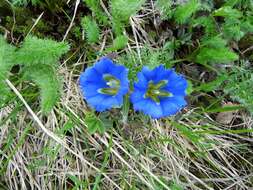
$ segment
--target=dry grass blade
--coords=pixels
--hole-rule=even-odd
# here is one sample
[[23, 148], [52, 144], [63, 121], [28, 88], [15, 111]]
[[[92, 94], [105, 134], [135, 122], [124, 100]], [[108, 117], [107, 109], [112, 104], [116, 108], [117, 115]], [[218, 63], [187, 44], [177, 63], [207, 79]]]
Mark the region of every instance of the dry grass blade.
[[73, 150], [60, 138], [51, 131], [46, 128], [40, 120], [27, 103], [19, 92], [12, 83], [8, 80], [6, 80], [6, 82], [8, 85], [14, 92], [22, 102], [25, 106], [30, 114], [31, 114], [33, 118], [37, 123], [39, 126], [43, 131], [46, 134], [50, 137], [60, 145], [62, 146], [71, 153], [77, 157], [83, 162], [88, 165], [92, 168], [98, 172], [99, 172], [116, 187], [119, 189], [122, 189], [113, 181], [104, 173], [99, 169], [97, 168], [92, 164], [86, 160], [81, 156], [78, 154]]

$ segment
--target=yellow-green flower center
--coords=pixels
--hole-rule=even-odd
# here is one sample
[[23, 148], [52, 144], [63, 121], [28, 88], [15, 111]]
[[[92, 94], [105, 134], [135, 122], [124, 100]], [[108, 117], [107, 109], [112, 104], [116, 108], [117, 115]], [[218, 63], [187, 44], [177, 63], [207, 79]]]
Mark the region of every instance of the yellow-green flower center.
[[118, 92], [120, 88], [120, 80], [117, 79], [117, 78], [110, 74], [104, 74], [103, 77], [104, 81], [105, 80], [108, 87], [104, 88], [102, 88], [98, 89], [98, 92], [102, 94], [112, 95], [116, 95]]
[[160, 99], [158, 98], [165, 97], [171, 97], [172, 95], [171, 93], [165, 90], [160, 89], [164, 87], [167, 85], [168, 81], [166, 80], [161, 80], [161, 81], [155, 84], [154, 83], [153, 81], [150, 81], [148, 85], [148, 88], [144, 96], [146, 98], [150, 98], [154, 101], [159, 104], [160, 103]]

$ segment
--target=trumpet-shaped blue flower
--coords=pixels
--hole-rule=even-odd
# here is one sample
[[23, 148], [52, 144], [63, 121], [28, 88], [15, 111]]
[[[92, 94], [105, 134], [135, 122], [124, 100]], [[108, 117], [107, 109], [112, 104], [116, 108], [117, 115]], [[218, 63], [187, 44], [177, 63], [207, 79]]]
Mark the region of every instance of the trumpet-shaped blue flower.
[[163, 67], [165, 66], [159, 66], [154, 69], [150, 70], [146, 67], [143, 68], [141, 72], [139, 72], [137, 76], [138, 78], [138, 82], [134, 84], [134, 91], [131, 95], [131, 101], [136, 111], [141, 111], [145, 114], [149, 115], [153, 118], [157, 119], [163, 117], [170, 116], [175, 114], [188, 104], [185, 102], [184, 98], [186, 95], [187, 83], [186, 79], [182, 75], [178, 75], [174, 70], [168, 70]]
[[104, 111], [111, 108], [121, 106], [123, 102], [123, 97], [128, 91], [129, 87], [129, 83], [127, 78], [128, 74], [128, 70], [123, 66], [114, 64], [113, 61], [108, 58], [104, 57], [100, 61], [96, 62], [93, 66], [88, 68], [81, 74], [80, 79], [80, 87], [82, 91], [84, 97], [90, 106], [94, 108], [97, 111]]

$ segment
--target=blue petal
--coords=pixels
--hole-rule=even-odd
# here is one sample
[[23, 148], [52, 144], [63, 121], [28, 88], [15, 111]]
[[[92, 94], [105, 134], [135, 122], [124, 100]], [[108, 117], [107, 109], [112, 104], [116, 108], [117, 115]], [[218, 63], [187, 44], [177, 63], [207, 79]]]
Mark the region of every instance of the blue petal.
[[117, 95], [124, 95], [128, 93], [129, 89], [128, 83], [127, 85], [123, 85], [121, 86]]
[[143, 100], [138, 102], [134, 104], [134, 109], [140, 111], [144, 112], [143, 113], [148, 115], [155, 119], [162, 117], [163, 117], [163, 112], [161, 106], [152, 100], [150, 99], [143, 99]]
[[124, 66], [120, 65], [114, 65], [114, 67], [111, 67], [110, 73], [117, 78], [117, 79], [122, 80], [126, 78], [128, 74], [128, 71]]
[[185, 96], [186, 94], [186, 90], [188, 85], [186, 79], [185, 80], [182, 76], [178, 76], [176, 81], [169, 81], [167, 86], [163, 89], [165, 89], [170, 92], [175, 96], [175, 95], [178, 96]]
[[98, 91], [98, 89], [102, 88], [101, 87], [97, 85], [91, 84], [87, 84], [89, 85], [81, 86], [81, 87], [83, 94], [85, 98], [89, 98], [93, 96], [95, 96], [99, 94]]
[[130, 98], [132, 103], [135, 103], [140, 101], [144, 99], [144, 97], [145, 91], [137, 90], [136, 90], [131, 94]]
[[[80, 87], [84, 96], [86, 99], [89, 105], [98, 111], [104, 111], [111, 108], [122, 105], [123, 101], [123, 95], [124, 95], [128, 92], [129, 88], [129, 82], [127, 78], [128, 72], [128, 70], [123, 66], [116, 65], [108, 58], [105, 57], [101, 59], [101, 60], [94, 64], [94, 66], [86, 69], [84, 73], [81, 74], [80, 79]], [[108, 86], [103, 78], [104, 73], [105, 74], [110, 74], [120, 80], [120, 86], [121, 84], [119, 91], [116, 96], [107, 95], [99, 93], [97, 89], [109, 87]]]
[[103, 104], [102, 104], [107, 97], [106, 95], [101, 94], [97, 94], [97, 95], [86, 99], [88, 103], [91, 107], [95, 108], [95, 110], [99, 111], [103, 111], [107, 109], [106, 106], [105, 108]]
[[85, 72], [82, 73], [80, 77], [80, 83], [83, 83], [84, 81], [88, 82], [86, 81], [95, 82], [102, 81], [103, 79], [102, 80], [102, 75], [96, 71], [93, 67], [89, 67], [91, 68], [87, 68], [85, 71]]
[[[159, 118], [168, 116], [176, 114], [179, 111], [187, 104], [184, 99], [185, 93], [187, 86], [187, 82], [182, 75], [178, 75], [173, 69], [167, 69], [162, 65], [150, 70], [145, 66], [142, 71], [138, 75], [138, 82], [134, 84], [134, 91], [131, 96], [131, 101], [134, 105], [134, 109], [139, 111], [143, 111], [145, 114], [149, 115], [153, 118]], [[158, 104], [151, 99], [145, 99], [143, 96], [147, 90], [148, 84], [151, 80], [157, 83], [162, 80], [168, 80], [168, 84], [162, 89], [168, 91], [173, 94], [173, 97], [165, 98], [160, 98], [160, 104]]]
[[172, 83], [176, 82], [181, 79], [182, 79], [182, 75], [177, 74], [173, 69], [171, 73], [170, 71], [170, 75], [168, 76], [168, 80], [172, 82]]
[[169, 80], [168, 78], [173, 71], [171, 70], [166, 70], [163, 66], [156, 69], [156, 77], [154, 78], [154, 82], [157, 83], [162, 80]]
[[144, 76], [146, 79], [146, 80], [150, 81], [149, 80], [155, 79], [154, 78], [156, 74], [155, 70], [150, 70], [148, 67], [144, 66], [141, 72], [142, 72]]
[[101, 112], [111, 108], [116, 107], [121, 105], [123, 101], [123, 97], [121, 101], [120, 97], [111, 96], [99, 94], [99, 95], [88, 98], [87, 97], [87, 101], [91, 107], [93, 107], [96, 111], [100, 111]]
[[163, 99], [161, 99], [161, 103], [160, 101], [163, 111], [164, 118], [166, 116], [168, 116], [174, 115], [178, 112], [184, 107], [187, 105], [186, 101], [185, 101], [183, 96], [176, 96], [172, 97]]
[[118, 104], [116, 105], [122, 105], [123, 103], [123, 95], [116, 95], [115, 97], [117, 100]]
[[115, 107], [120, 105], [120, 103], [117, 98], [117, 96], [110, 96], [106, 98], [104, 102], [102, 102], [102, 105], [106, 106], [104, 107], [110, 108]]
[[106, 57], [104, 57], [94, 64], [94, 68], [100, 73], [102, 74], [107, 73], [113, 68], [116, 66], [114, 65], [113, 61]]
[[134, 84], [134, 88], [142, 89], [146, 90], [148, 86], [148, 82], [149, 82], [143, 74], [144, 73], [140, 72], [137, 74], [138, 82]]

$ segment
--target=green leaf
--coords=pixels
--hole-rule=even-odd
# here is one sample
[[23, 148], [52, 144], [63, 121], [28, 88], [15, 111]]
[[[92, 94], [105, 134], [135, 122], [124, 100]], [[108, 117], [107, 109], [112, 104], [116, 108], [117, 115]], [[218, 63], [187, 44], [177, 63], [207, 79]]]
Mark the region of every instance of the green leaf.
[[101, 120], [93, 113], [90, 112], [86, 114], [85, 118], [85, 122], [87, 126], [88, 130], [88, 131], [90, 134], [94, 134], [94, 133], [98, 132], [102, 134], [105, 132], [105, 127]]
[[232, 61], [238, 60], [238, 55], [231, 51], [227, 48], [216, 48], [218, 49], [204, 47], [200, 49], [198, 54], [196, 57], [196, 62], [201, 63], [209, 63], [207, 62], [216, 63], [228, 63]]
[[231, 40], [239, 41], [245, 34], [242, 30], [241, 32], [241, 28], [240, 24], [231, 24], [227, 23], [229, 24], [224, 24], [223, 26], [223, 30], [224, 36], [226, 39]]
[[187, 84], [188, 84], [186, 91], [186, 94], [189, 95], [193, 92], [193, 86], [191, 81], [189, 80], [187, 80]]
[[227, 0], [225, 4], [224, 5], [224, 6], [228, 6], [232, 7], [237, 4], [240, 0]]
[[203, 38], [201, 41], [201, 46], [203, 46], [211, 48], [223, 48], [225, 47], [227, 43], [226, 40], [223, 39], [219, 36], [214, 36], [210, 38]]
[[144, 4], [145, 0], [111, 0], [111, 11], [113, 18], [124, 22], [127, 22], [130, 17], [131, 16], [135, 15], [140, 9], [143, 4]]
[[239, 102], [243, 105], [253, 114], [253, 90], [252, 86], [253, 82], [253, 75], [251, 70], [242, 68], [243, 67], [233, 68], [233, 73], [229, 76], [228, 81], [225, 86], [224, 91], [227, 95], [228, 93], [232, 99]]
[[82, 26], [85, 32], [87, 41], [92, 44], [93, 43], [95, 43], [99, 41], [100, 31], [98, 26], [95, 20], [88, 16], [86, 16], [82, 18], [81, 23]]
[[40, 89], [41, 102], [41, 106], [43, 113], [47, 113], [51, 111], [59, 99], [60, 97], [61, 88], [62, 88], [59, 78], [57, 77], [57, 73], [55, 72], [53, 67], [49, 65], [45, 65], [41, 64], [42, 65], [37, 65], [36, 67], [32, 66], [28, 66], [24, 68], [24, 79], [31, 80], [35, 82], [35, 84], [37, 84]]
[[188, 2], [183, 5], [178, 6], [175, 11], [174, 16], [175, 19], [177, 23], [182, 24], [186, 22], [188, 18], [189, 18], [199, 9], [200, 5], [199, 1], [197, 0], [189, 0]]
[[233, 52], [228, 48], [226, 46], [226, 41], [218, 36], [213, 36], [215, 37], [208, 38], [204, 38], [201, 40], [201, 44], [196, 56], [195, 61], [199, 63], [205, 64], [206, 63], [226, 63], [237, 60], [239, 58], [238, 55]]
[[113, 27], [114, 32], [118, 35], [121, 35], [126, 24], [127, 25], [129, 21], [129, 19], [130, 17], [134, 15], [140, 10], [142, 5], [144, 4], [145, 0], [111, 0], [110, 3], [112, 17]]
[[106, 25], [108, 24], [108, 19], [106, 15], [103, 11], [100, 5], [100, 0], [84, 0], [85, 4], [91, 9], [93, 15], [92, 16], [96, 18], [98, 21], [98, 22], [103, 24]]
[[216, 25], [215, 20], [213, 17], [209, 16], [202, 16], [200, 17], [199, 17], [193, 20], [193, 26], [195, 27], [199, 26], [199, 25], [204, 27], [205, 29], [205, 34], [206, 36], [210, 36], [210, 35], [212, 36], [216, 34], [217, 33], [216, 29]]
[[228, 76], [224, 74], [224, 75], [219, 76], [213, 81], [208, 83], [204, 83], [199, 86], [194, 88], [194, 91], [200, 91], [209, 92], [215, 90], [226, 80]]
[[193, 143], [199, 144], [201, 140], [201, 138], [198, 134], [194, 133], [191, 129], [188, 128], [188, 126], [180, 124], [176, 122], [171, 122], [173, 126], [179, 130], [181, 134], [185, 136], [187, 138]]
[[5, 82], [5, 79], [7, 79], [10, 71], [11, 69], [15, 64], [15, 47], [14, 47], [10, 45], [5, 41], [4, 37], [0, 35], [0, 107], [9, 96], [10, 95], [10, 91], [8, 87]]
[[230, 18], [239, 18], [243, 16], [241, 12], [240, 11], [229, 6], [226, 6], [222, 7], [218, 9], [213, 12], [213, 16], [218, 16]]
[[114, 39], [113, 44], [111, 48], [109, 48], [110, 51], [114, 51], [119, 50], [125, 48], [128, 42], [128, 37], [124, 35], [119, 35], [121, 36], [118, 36]]
[[31, 66], [32, 65], [36, 65], [43, 64], [52, 65], [56, 67], [58, 62], [59, 58], [69, 50], [69, 47], [67, 43], [63, 42], [57, 42], [53, 40], [49, 39], [40, 39], [34, 36], [28, 36], [24, 41], [21, 48], [17, 51], [17, 63], [20, 64]]
[[184, 188], [178, 184], [174, 182], [171, 186], [170, 185], [171, 190], [183, 190]]

